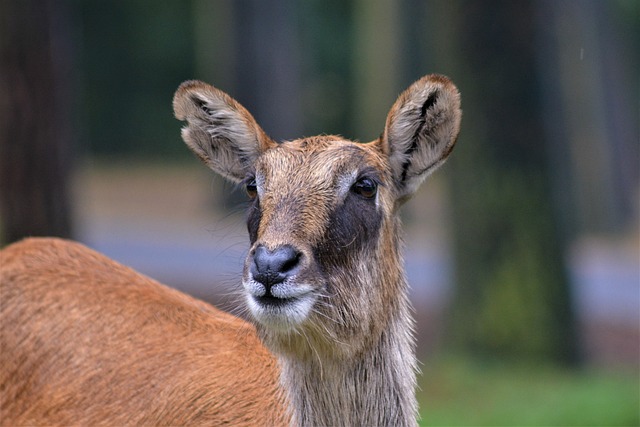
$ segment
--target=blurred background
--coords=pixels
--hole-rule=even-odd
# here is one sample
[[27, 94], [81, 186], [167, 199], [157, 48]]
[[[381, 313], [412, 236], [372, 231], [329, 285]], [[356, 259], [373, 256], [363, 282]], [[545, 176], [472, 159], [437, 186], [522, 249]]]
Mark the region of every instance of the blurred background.
[[461, 90], [464, 115], [458, 144], [447, 164], [428, 181], [404, 210], [407, 267], [418, 324], [418, 348], [422, 366], [420, 398], [423, 425], [639, 425], [640, 280], [639, 187], [640, 3], [636, 0], [526, 0], [516, 1], [426, 0], [191, 0], [158, 2], [149, 0], [1, 0], [0, 15], [0, 242], [4, 245], [28, 235], [55, 235], [76, 239], [152, 277], [232, 311], [237, 302], [242, 261], [248, 245], [243, 216], [244, 195], [199, 164], [179, 138], [181, 124], [172, 117], [172, 94], [182, 81], [196, 78], [216, 85], [243, 103], [272, 138], [282, 140], [330, 132], [361, 141], [374, 140], [382, 130], [386, 114], [399, 92], [428, 72], [448, 75]]

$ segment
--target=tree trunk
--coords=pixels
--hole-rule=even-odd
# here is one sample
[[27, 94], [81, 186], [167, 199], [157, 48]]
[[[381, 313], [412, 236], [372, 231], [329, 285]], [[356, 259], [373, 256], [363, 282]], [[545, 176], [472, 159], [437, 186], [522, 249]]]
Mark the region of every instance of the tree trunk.
[[456, 291], [453, 300], [450, 336], [457, 347], [473, 354], [517, 359], [542, 360], [572, 363], [576, 358], [576, 344], [569, 283], [563, 259], [565, 244], [552, 204], [551, 180], [544, 138], [539, 85], [536, 73], [535, 10], [533, 1], [501, 1], [489, 7], [484, 3], [467, 0], [443, 0], [435, 2], [432, 19], [442, 45], [439, 58], [460, 88], [464, 113], [463, 128], [458, 146], [448, 166], [452, 169], [451, 178]]
[[69, 89], [66, 85], [70, 71], [70, 58], [66, 2], [58, 0], [5, 0], [0, 7], [0, 222], [0, 241], [11, 242], [27, 236], [48, 235], [67, 237], [71, 235], [71, 222], [69, 192], [68, 187], [71, 169], [71, 158]]
[[302, 125], [300, 91], [300, 48], [296, 31], [297, 2], [290, 0], [274, 0], [267, 2], [260, 0], [244, 0], [234, 2], [233, 11], [236, 15], [234, 21], [237, 25], [234, 37], [237, 51], [236, 62], [234, 95], [254, 116], [267, 133], [276, 140], [281, 140], [297, 138], [302, 134]]
[[385, 121], [389, 109], [402, 89], [399, 77], [402, 71], [400, 40], [400, 13], [397, 2], [390, 0], [355, 0], [354, 5], [354, 40], [353, 67], [355, 75], [354, 80], [354, 108], [352, 114], [355, 125], [355, 137], [362, 141], [371, 141], [379, 136]]

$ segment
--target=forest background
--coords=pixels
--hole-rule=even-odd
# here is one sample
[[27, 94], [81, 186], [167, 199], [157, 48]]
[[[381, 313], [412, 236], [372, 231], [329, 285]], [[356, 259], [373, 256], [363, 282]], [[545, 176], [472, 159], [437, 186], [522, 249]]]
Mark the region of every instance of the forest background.
[[238, 291], [240, 263], [247, 245], [242, 216], [243, 195], [199, 165], [178, 137], [181, 124], [171, 116], [171, 97], [180, 82], [195, 78], [215, 84], [245, 105], [272, 138], [283, 140], [327, 132], [366, 142], [379, 136], [389, 107], [404, 88], [426, 73], [447, 74], [461, 90], [464, 115], [458, 145], [449, 161], [403, 211], [407, 232], [407, 265], [418, 322], [418, 347], [422, 362], [421, 409], [424, 425], [635, 425], [639, 424], [640, 374], [639, 119], [640, 5], [635, 0], [526, 0], [514, 1], [428, 0], [195, 0], [156, 2], [148, 0], [4, 0], [0, 7], [0, 241], [4, 244], [33, 234], [73, 237], [161, 281], [231, 310]]

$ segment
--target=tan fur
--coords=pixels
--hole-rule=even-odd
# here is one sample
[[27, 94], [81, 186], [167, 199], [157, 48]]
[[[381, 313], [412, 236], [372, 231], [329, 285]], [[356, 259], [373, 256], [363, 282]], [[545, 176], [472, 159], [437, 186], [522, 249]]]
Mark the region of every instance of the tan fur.
[[[186, 81], [177, 91], [173, 103], [176, 117], [188, 123], [181, 133], [189, 148], [213, 170], [236, 183], [248, 184], [255, 193], [247, 212], [251, 245], [243, 273], [243, 288], [254, 327], [161, 285], [74, 243], [55, 240], [27, 240], [2, 251], [1, 360], [2, 420], [7, 424], [175, 424], [220, 423], [270, 425], [290, 422], [294, 425], [415, 425], [417, 413], [413, 324], [402, 263], [399, 209], [429, 173], [442, 164], [453, 148], [460, 126], [459, 93], [446, 77], [431, 75], [418, 80], [399, 97], [389, 113], [381, 139], [363, 145], [337, 136], [321, 136], [277, 143], [268, 138], [249, 113], [228, 95], [202, 82]], [[274, 253], [286, 247], [294, 254], [286, 278], [268, 287], [255, 277], [258, 253]], [[357, 190], [362, 182], [377, 183], [377, 190], [367, 196]]]
[[168, 288], [77, 243], [56, 239], [28, 239], [0, 251], [1, 316], [0, 351], [0, 422], [5, 426], [28, 425], [219, 425], [225, 423], [236, 425], [286, 425], [275, 360], [260, 344], [251, 325], [172, 289]]

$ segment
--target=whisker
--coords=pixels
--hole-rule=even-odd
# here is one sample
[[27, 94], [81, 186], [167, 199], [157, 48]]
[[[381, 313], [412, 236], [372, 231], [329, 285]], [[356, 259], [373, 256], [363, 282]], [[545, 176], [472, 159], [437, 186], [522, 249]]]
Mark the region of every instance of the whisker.
[[320, 379], [322, 380], [324, 374], [322, 360], [319, 353], [315, 347], [312, 344], [309, 338], [305, 332], [301, 331], [302, 335], [306, 340], [308, 344], [310, 349], [312, 350], [315, 355], [319, 365], [320, 369]]
[[316, 314], [325, 318], [332, 322], [333, 322], [341, 326], [345, 326], [342, 323], [326, 314], [314, 308], [311, 311]]

